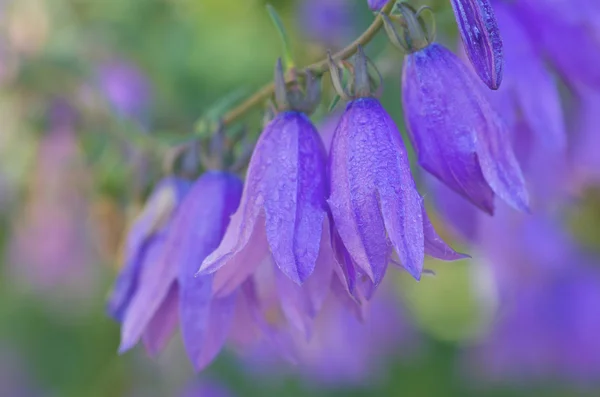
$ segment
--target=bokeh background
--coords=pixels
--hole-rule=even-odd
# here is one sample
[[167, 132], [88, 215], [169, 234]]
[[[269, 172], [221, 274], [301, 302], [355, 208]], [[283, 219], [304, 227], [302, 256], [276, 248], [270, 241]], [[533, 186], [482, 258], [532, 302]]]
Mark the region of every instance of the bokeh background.
[[[572, 204], [561, 213], [559, 238], [543, 220], [493, 227], [486, 224], [485, 244], [474, 244], [437, 217], [438, 228], [474, 259], [451, 263], [428, 263], [436, 274], [418, 283], [396, 270], [373, 310], [370, 322], [352, 333], [331, 331], [321, 342], [328, 347], [302, 367], [283, 364], [257, 353], [250, 359], [228, 350], [204, 373], [193, 374], [177, 336], [163, 353], [152, 359], [139, 347], [122, 356], [117, 355], [120, 327], [105, 315], [106, 299], [121, 262], [122, 241], [127, 228], [162, 171], [162, 159], [169, 147], [206, 131], [206, 122], [218, 117], [223, 98], [242, 97], [271, 78], [275, 59], [281, 54], [281, 44], [262, 0], [0, 0], [0, 345], [0, 396], [114, 397], [157, 396], [217, 396], [221, 387], [234, 396], [600, 396], [600, 281], [596, 283], [600, 260], [600, 197], [592, 180], [570, 185]], [[322, 59], [327, 48], [340, 48], [368, 26], [373, 17], [364, 0], [271, 0], [287, 27], [299, 65]], [[386, 77], [382, 101], [399, 125], [403, 125], [400, 95], [401, 54], [393, 50], [382, 33], [367, 49]], [[531, 283], [516, 281], [520, 292], [507, 301], [496, 286], [506, 277], [521, 280], [532, 276], [518, 270], [523, 263], [562, 264], [570, 270], [546, 284], [543, 270]], [[453, 14], [448, 1], [432, 0], [441, 41], [456, 49], [457, 38]], [[246, 119], [248, 129], [258, 134], [262, 117], [260, 108]], [[327, 127], [327, 103], [312, 118]], [[490, 265], [490, 257], [506, 267], [505, 273]], [[428, 181], [421, 176], [424, 193]], [[349, 344], [358, 348], [348, 355]], [[566, 99], [567, 109], [576, 101]]]

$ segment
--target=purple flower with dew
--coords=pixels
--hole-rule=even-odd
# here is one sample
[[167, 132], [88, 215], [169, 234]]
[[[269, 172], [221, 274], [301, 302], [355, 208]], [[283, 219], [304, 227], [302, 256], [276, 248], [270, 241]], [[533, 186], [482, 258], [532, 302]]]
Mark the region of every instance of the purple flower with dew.
[[137, 67], [131, 63], [123, 60], [112, 60], [99, 66], [97, 79], [98, 79], [99, 88], [113, 108], [119, 115], [139, 120], [144, 120], [147, 116], [148, 110], [152, 95], [150, 83], [142, 71]]
[[433, 43], [408, 55], [405, 61], [403, 73], [403, 102], [409, 133], [420, 163], [423, 168], [484, 211], [490, 214], [494, 213], [494, 196], [498, 196], [513, 207], [522, 211], [528, 211], [529, 200], [524, 179], [510, 144], [509, 132], [502, 120], [490, 104], [480, 85], [465, 65], [451, 52], [439, 44]]
[[326, 177], [326, 162], [323, 144], [316, 130], [308, 118], [302, 113], [294, 111], [284, 111], [268, 124], [259, 139], [249, 164], [242, 202], [231, 223], [219, 248], [206, 259], [199, 270], [199, 274], [211, 274], [216, 272], [214, 288], [217, 296], [230, 293], [255, 271], [269, 252], [280, 272], [298, 285], [302, 285], [314, 271], [317, 263], [325, 259], [321, 247], [330, 243], [321, 237], [327, 228], [323, 226], [327, 217], [326, 200], [328, 189]]
[[228, 328], [231, 323], [235, 307], [235, 295], [216, 298], [212, 297], [212, 277], [194, 277], [198, 264], [218, 246], [232, 213], [238, 207], [242, 186], [241, 181], [233, 175], [223, 172], [212, 171], [206, 173], [195, 182], [179, 206], [171, 222], [155, 238], [142, 269], [138, 286], [125, 312], [122, 327], [120, 353], [130, 349], [142, 338], [149, 352], [154, 355], [163, 348], [179, 321], [185, 348], [195, 368], [199, 370], [208, 365], [221, 349], [228, 334]]
[[354, 30], [353, 25], [353, 16], [352, 9], [348, 7], [346, 0], [303, 0], [298, 5], [298, 10], [300, 26], [304, 35], [308, 38], [319, 42], [329, 46], [338, 47], [344, 44], [350, 36]]
[[467, 54], [477, 74], [489, 88], [494, 90], [499, 88], [503, 78], [503, 44], [493, 10], [489, 0], [451, 0], [452, 5], [464, 47]]
[[441, 259], [454, 260], [463, 257], [444, 243], [434, 230], [425, 211], [423, 200], [416, 188], [411, 172], [407, 154], [396, 125], [376, 98], [365, 97], [353, 100], [348, 104], [335, 132], [330, 152], [331, 196], [328, 201], [336, 229], [353, 263], [377, 285], [382, 280], [391, 257], [391, 247], [396, 250], [402, 266], [416, 279], [420, 279], [425, 253]]
[[368, 5], [370, 9], [376, 11], [376, 10], [380, 10], [386, 4], [388, 0], [367, 0]]
[[596, 88], [600, 88], [600, 70], [597, 66], [600, 62], [600, 23], [598, 23], [600, 13], [597, 2], [582, 0], [573, 1], [559, 0], [552, 1], [532, 0], [523, 0], [511, 5], [516, 15], [523, 19], [523, 23], [529, 30], [531, 35], [535, 38], [538, 48], [542, 49], [546, 55], [570, 86], [585, 85]]
[[560, 96], [556, 81], [548, 67], [536, 42], [510, 6], [503, 3], [499, 3], [494, 6], [505, 46], [505, 67], [503, 87], [489, 96], [512, 131], [517, 130], [518, 117], [522, 118], [525, 123], [534, 135], [536, 143], [563, 155], [566, 147], [566, 131]]
[[142, 211], [134, 222], [125, 242], [124, 265], [116, 281], [107, 306], [109, 314], [118, 321], [122, 322], [125, 311], [129, 305], [132, 297], [136, 292], [141, 272], [145, 265], [152, 266], [149, 261], [154, 260], [156, 255], [152, 255], [157, 249], [154, 245], [162, 247], [164, 238], [163, 231], [169, 223], [175, 211], [189, 190], [190, 182], [174, 177], [164, 179], [157, 184], [148, 199]]

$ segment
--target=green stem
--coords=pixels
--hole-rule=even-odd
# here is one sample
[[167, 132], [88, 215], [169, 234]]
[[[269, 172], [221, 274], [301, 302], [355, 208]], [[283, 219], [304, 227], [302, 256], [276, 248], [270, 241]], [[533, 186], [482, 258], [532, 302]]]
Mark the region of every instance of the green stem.
[[[274, 83], [270, 82], [261, 88], [239, 105], [225, 114], [222, 120], [224, 125], [230, 125], [254, 108], [262, 103], [271, 96], [273, 95], [275, 87]], [[355, 41], [332, 56], [335, 61], [348, 59], [357, 52], [359, 46], [364, 46], [370, 42], [383, 27], [383, 19], [379, 14], [372, 23]], [[313, 75], [320, 76], [327, 72], [329, 67], [326, 59], [310, 65], [305, 68], [313, 73]], [[389, 14], [397, 0], [389, 0], [382, 9], [380, 13]], [[286, 76], [286, 82], [291, 83], [294, 78], [290, 72]]]

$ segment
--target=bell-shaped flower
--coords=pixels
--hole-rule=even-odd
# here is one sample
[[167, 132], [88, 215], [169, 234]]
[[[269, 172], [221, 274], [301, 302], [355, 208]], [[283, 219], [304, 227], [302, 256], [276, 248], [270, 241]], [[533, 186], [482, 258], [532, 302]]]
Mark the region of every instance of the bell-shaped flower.
[[189, 189], [190, 183], [186, 180], [173, 177], [163, 179], [158, 183], [149, 197], [142, 211], [134, 222], [126, 238], [124, 250], [124, 265], [120, 272], [110, 296], [107, 309], [110, 315], [118, 321], [122, 321], [125, 311], [129, 305], [132, 297], [137, 289], [141, 270], [149, 259], [149, 254], [157, 249], [152, 245], [162, 245], [162, 233], [169, 223], [176, 209]]
[[483, 82], [491, 89], [498, 89], [502, 81], [503, 73], [503, 43], [490, 0], [451, 0], [459, 31], [467, 54], [476, 72]]
[[[355, 99], [349, 102], [335, 131], [330, 151], [331, 195], [328, 202], [339, 237], [352, 262], [377, 285], [382, 281], [394, 248], [402, 265], [415, 279], [420, 279], [425, 253], [443, 259], [458, 259], [462, 257], [441, 240], [433, 228], [425, 211], [423, 200], [417, 190], [411, 172], [407, 153], [396, 125], [377, 99], [371, 97], [367, 60], [360, 48], [355, 64]], [[341, 86], [337, 69], [332, 67], [332, 75], [336, 86]]]
[[234, 175], [224, 172], [210, 171], [196, 181], [178, 209], [172, 221], [156, 239], [146, 257], [138, 286], [126, 310], [122, 326], [120, 351], [123, 352], [133, 347], [142, 337], [150, 353], [158, 353], [169, 339], [178, 323], [180, 324], [185, 348], [195, 368], [199, 370], [212, 361], [224, 344], [235, 311], [236, 295], [231, 295], [216, 299], [212, 298], [212, 277], [194, 277], [198, 264], [218, 246], [232, 213], [238, 206], [242, 188], [242, 182]]
[[481, 209], [491, 214], [494, 210], [494, 195], [498, 196], [516, 209], [528, 212], [528, 196], [521, 170], [511, 147], [509, 131], [499, 116], [491, 106], [479, 83], [465, 65], [453, 54], [443, 46], [434, 43], [408, 55], [405, 61], [403, 73], [403, 101], [408, 130], [421, 166]]

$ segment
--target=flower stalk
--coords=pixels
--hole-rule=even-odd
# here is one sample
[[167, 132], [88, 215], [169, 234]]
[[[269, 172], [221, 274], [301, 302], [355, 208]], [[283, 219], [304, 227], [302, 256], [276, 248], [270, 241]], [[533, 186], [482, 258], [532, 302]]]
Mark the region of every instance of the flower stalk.
[[[382, 14], [388, 15], [392, 10], [396, 0], [389, 0], [368, 28], [362, 34], [346, 47], [332, 56], [335, 61], [346, 60], [355, 54], [358, 50], [359, 46], [364, 46], [370, 42], [383, 27], [383, 19]], [[252, 95], [243, 102], [225, 114], [222, 120], [224, 126], [232, 124], [251, 110], [262, 103], [271, 96], [272, 96], [275, 90], [275, 86], [274, 82], [270, 82], [259, 89]], [[313, 76], [318, 77], [329, 71], [328, 59], [324, 59], [306, 67], [305, 70], [311, 72]], [[285, 77], [286, 84], [292, 83], [294, 79], [293, 73], [288, 72]]]

